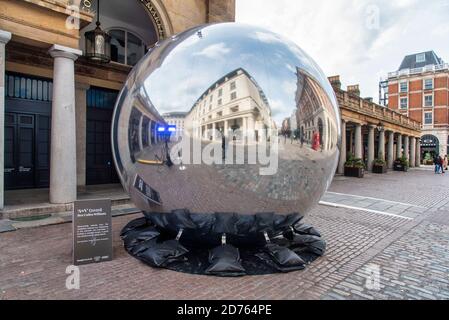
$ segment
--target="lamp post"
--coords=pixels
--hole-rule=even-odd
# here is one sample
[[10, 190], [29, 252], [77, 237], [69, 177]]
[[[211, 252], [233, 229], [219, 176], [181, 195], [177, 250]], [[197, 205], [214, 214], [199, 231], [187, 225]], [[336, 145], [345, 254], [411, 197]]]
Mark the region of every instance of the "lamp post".
[[102, 63], [106, 63], [110, 62], [111, 58], [111, 39], [110, 35], [101, 29], [100, 16], [100, 0], [97, 0], [97, 20], [96, 25], [97, 27], [93, 30], [85, 33], [86, 47], [86, 51], [85, 56], [89, 59], [96, 62]]

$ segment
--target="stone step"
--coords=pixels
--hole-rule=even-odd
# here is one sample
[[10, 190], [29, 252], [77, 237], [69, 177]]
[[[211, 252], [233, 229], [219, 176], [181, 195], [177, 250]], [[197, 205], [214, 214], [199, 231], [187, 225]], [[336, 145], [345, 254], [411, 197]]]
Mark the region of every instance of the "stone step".
[[[73, 211], [73, 203], [65, 204], [60, 204], [41, 203], [37, 204], [25, 204], [13, 206], [6, 206], [0, 213], [0, 219], [13, 219], [38, 216], [51, 215], [56, 213], [65, 212], [69, 212]], [[115, 206], [126, 205], [131, 204], [129, 196], [123, 195], [111, 199], [113, 208]]]
[[[0, 233], [7, 232], [15, 231], [19, 229], [30, 228], [59, 224], [72, 222], [72, 211], [64, 211], [62, 212], [54, 212], [50, 214], [47, 218], [25, 221], [19, 221], [11, 219], [4, 219], [0, 220]], [[122, 204], [114, 205], [111, 209], [112, 217], [135, 214], [141, 212], [139, 209], [135, 208], [133, 204], [130, 203], [126, 204]]]

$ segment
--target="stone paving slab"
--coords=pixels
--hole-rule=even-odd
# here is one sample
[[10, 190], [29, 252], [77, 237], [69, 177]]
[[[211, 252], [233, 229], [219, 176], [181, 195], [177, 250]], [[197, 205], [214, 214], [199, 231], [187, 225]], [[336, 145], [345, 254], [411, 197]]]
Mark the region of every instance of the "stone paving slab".
[[[239, 299], [411, 299], [449, 299], [449, 199], [446, 195], [449, 178], [436, 179], [431, 173], [423, 170], [407, 173], [403, 175], [392, 174], [373, 176], [368, 179], [334, 181], [331, 191], [412, 204], [422, 206], [406, 208], [403, 214], [416, 213], [415, 218], [409, 219], [399, 216], [388, 216], [360, 210], [317, 205], [304, 220], [321, 231], [328, 244], [326, 255], [309, 266], [305, 270], [291, 273], [237, 278], [220, 278], [186, 274], [150, 268], [127, 254], [119, 237], [120, 230], [129, 220], [142, 216], [138, 214], [117, 216], [113, 220], [113, 237], [114, 261], [81, 267], [81, 287], [78, 291], [65, 289], [66, 267], [71, 264], [71, 223], [26, 229], [0, 234], [0, 299], [214, 299], [218, 300]], [[379, 274], [378, 283], [372, 283], [372, 278], [376, 279], [376, 269]], [[404, 179], [401, 185], [399, 177]]]

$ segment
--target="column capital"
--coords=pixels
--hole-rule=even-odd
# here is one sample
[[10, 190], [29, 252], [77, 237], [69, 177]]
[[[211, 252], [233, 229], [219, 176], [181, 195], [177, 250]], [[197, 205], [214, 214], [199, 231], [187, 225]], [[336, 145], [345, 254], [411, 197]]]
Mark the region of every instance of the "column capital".
[[77, 82], [75, 84], [75, 89], [78, 90], [85, 90], [85, 91], [89, 90], [91, 86], [88, 84]]
[[50, 55], [54, 58], [59, 57], [63, 57], [75, 61], [78, 57], [82, 55], [82, 51], [77, 49], [72, 48], [63, 46], [62, 45], [54, 44], [48, 51]]
[[6, 44], [7, 43], [11, 40], [12, 34], [10, 32], [2, 30], [0, 30], [0, 43]]

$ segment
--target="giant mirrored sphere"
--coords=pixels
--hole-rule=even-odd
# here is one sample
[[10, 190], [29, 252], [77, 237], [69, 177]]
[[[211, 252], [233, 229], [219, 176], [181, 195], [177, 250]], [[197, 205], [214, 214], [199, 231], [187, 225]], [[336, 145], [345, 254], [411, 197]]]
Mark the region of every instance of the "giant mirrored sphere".
[[318, 201], [330, 184], [337, 166], [340, 140], [340, 117], [337, 101], [330, 83], [317, 64], [294, 43], [270, 31], [257, 27], [233, 23], [223, 23], [196, 27], [157, 43], [132, 70], [117, 101], [113, 118], [112, 144], [116, 167], [123, 185], [134, 203], [145, 212], [168, 213], [178, 209], [185, 209], [192, 213], [204, 214], [232, 212], [241, 215], [251, 215], [268, 212], [283, 216], [299, 212], [303, 217]]

